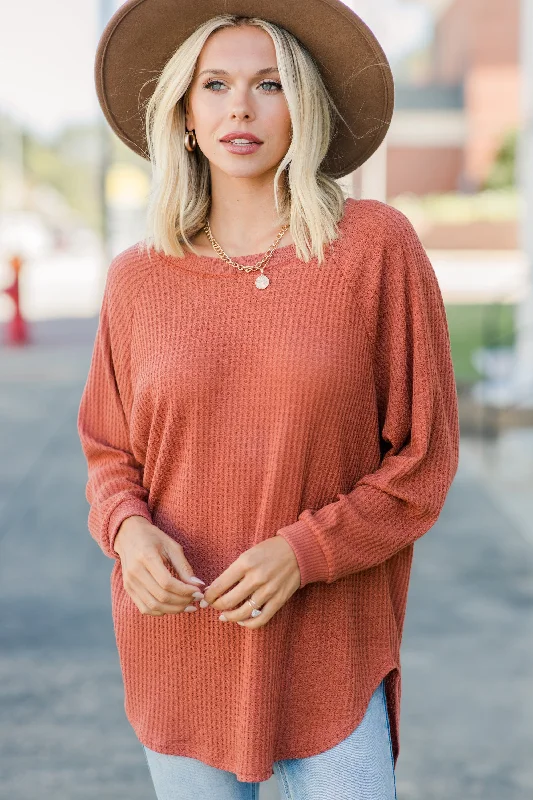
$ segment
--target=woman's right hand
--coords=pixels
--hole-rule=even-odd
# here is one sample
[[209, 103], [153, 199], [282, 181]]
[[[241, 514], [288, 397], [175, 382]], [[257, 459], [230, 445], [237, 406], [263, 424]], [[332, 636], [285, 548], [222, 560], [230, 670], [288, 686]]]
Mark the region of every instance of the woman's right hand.
[[[142, 614], [147, 614], [157, 616], [196, 611], [198, 606], [192, 605], [195, 600], [203, 599], [203, 594], [198, 588], [197, 582], [205, 583], [194, 577], [194, 571], [185, 556], [181, 545], [142, 516], [135, 515], [124, 519], [115, 538], [113, 546], [120, 558], [122, 569], [124, 588]], [[165, 561], [172, 565], [182, 580], [173, 577], [165, 565]]]

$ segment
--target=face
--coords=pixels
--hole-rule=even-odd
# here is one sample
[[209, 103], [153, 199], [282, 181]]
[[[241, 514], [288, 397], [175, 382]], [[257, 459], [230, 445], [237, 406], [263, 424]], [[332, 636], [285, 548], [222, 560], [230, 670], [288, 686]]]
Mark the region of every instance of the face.
[[[267, 32], [254, 25], [232, 28], [223, 28], [211, 35], [202, 49], [190, 88], [186, 125], [188, 130], [194, 129], [199, 147], [210, 163], [211, 171], [218, 170], [233, 177], [258, 177], [275, 170], [290, 146], [291, 124], [289, 111], [280, 81], [274, 44]], [[245, 139], [251, 134], [260, 141], [251, 145], [225, 143], [220, 140], [228, 137]]]

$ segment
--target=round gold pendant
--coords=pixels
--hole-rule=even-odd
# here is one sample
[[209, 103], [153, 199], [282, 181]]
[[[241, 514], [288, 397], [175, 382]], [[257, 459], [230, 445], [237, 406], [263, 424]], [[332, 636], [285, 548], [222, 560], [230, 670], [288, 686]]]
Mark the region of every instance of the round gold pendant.
[[257, 277], [255, 281], [255, 285], [258, 289], [262, 289], [266, 288], [269, 284], [270, 283], [269, 279], [266, 275], [262, 274]]

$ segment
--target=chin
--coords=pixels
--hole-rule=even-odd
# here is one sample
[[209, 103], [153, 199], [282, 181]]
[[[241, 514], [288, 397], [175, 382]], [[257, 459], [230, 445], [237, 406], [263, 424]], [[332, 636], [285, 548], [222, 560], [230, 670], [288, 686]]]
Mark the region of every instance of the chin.
[[[268, 165], [247, 163], [249, 164], [229, 164], [226, 162], [223, 164], [211, 161], [210, 164], [211, 168], [214, 166], [221, 172], [232, 178], [258, 178], [269, 172], [274, 172], [278, 164]], [[244, 156], [235, 156], [240, 159]]]

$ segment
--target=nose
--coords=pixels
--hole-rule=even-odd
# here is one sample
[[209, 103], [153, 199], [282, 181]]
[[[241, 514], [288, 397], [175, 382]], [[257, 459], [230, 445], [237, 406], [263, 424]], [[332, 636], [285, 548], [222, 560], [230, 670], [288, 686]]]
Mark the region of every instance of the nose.
[[249, 93], [245, 87], [240, 91], [236, 90], [232, 99], [231, 114], [232, 119], [254, 119], [255, 115]]
[[232, 110], [231, 115], [232, 119], [238, 119], [236, 120], [247, 119], [253, 119], [252, 113], [244, 107], [240, 106], [234, 106]]

